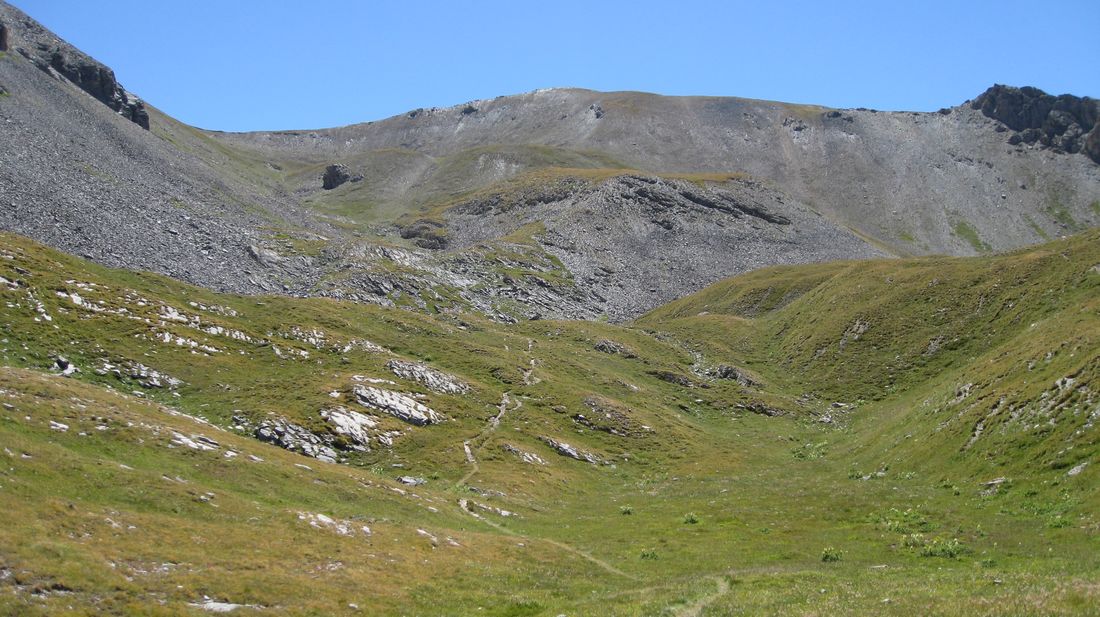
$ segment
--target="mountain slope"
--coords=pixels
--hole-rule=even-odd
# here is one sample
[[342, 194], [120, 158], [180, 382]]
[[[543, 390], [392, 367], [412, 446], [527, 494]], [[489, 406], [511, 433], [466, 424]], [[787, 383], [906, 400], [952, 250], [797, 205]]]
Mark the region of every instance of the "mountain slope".
[[[963, 615], [983, 611], [1073, 615], [1096, 602], [1097, 413], [1098, 247], [1095, 233], [993, 258], [894, 260], [767, 269], [737, 278], [648, 315], [631, 328], [588, 322], [533, 321], [509, 326], [474, 316], [435, 316], [329, 300], [221, 295], [154, 275], [109, 270], [6, 234], [0, 243], [2, 443], [1, 499], [15, 516], [0, 536], [0, 606], [25, 614], [49, 614], [69, 605], [88, 611], [156, 610], [179, 615], [208, 600], [241, 605], [234, 612], [422, 614], [690, 614], [694, 610], [861, 614], [888, 606], [890, 614]], [[895, 338], [878, 334], [908, 324]]]
[[1099, 441], [1094, 426], [1100, 415], [1100, 394], [1095, 389], [1100, 369], [1100, 265], [1099, 234], [1095, 231], [1064, 240], [1004, 255], [960, 260], [940, 258], [827, 264], [823, 266], [767, 269], [723, 282], [645, 315], [638, 324], [682, 334], [703, 344], [702, 350], [759, 371], [771, 384], [842, 402], [837, 413], [875, 401], [889, 401], [882, 415], [862, 420], [880, 436], [900, 424], [908, 433], [883, 451], [893, 457], [913, 449], [927, 450], [960, 462], [976, 458], [1026, 474], [1035, 466], [1064, 469], [1089, 461]]
[[[0, 114], [14, 147], [0, 149], [0, 182], [5, 200], [0, 226], [111, 265], [153, 270], [219, 290], [319, 295], [426, 310], [474, 310], [505, 320], [553, 317], [628, 319], [712, 282], [762, 266], [887, 255], [970, 254], [1009, 249], [1100, 224], [1100, 167], [1096, 161], [1096, 100], [997, 86], [967, 104], [930, 114], [849, 110], [720, 97], [665, 97], [643, 93], [546, 90], [441, 109], [422, 109], [376, 122], [324, 130], [229, 134], [186, 127], [126, 92], [108, 68], [73, 48], [12, 6], [0, 4], [8, 50], [0, 52]], [[710, 207], [719, 201], [772, 212], [779, 218], [741, 217], [737, 208]], [[638, 181], [658, 187], [644, 192], [627, 186]]]
[[[557, 89], [480, 101], [445, 109], [422, 110], [376, 122], [326, 130], [214, 135], [219, 139], [270, 156], [306, 155], [318, 160], [343, 161], [366, 170], [365, 183], [390, 188], [386, 178], [371, 175], [363, 162], [395, 149], [428, 157], [440, 162], [478, 152], [465, 182], [489, 184], [514, 171], [546, 165], [531, 156], [497, 149], [536, 146], [609, 159], [619, 166], [656, 173], [744, 173], [769, 182], [826, 215], [900, 251], [914, 254], [937, 252], [970, 254], [978, 248], [955, 232], [960, 223], [975, 227], [978, 237], [995, 249], [1003, 249], [1062, 233], [1063, 229], [1100, 222], [1089, 205], [1100, 197], [1100, 168], [1084, 153], [1065, 156], [1056, 150], [1021, 141], [1010, 144], [1006, 126], [967, 104], [933, 113], [844, 110], [745, 99], [706, 97], [668, 97], [639, 93]], [[404, 199], [414, 204], [440, 171], [430, 164], [411, 180], [403, 179]], [[1085, 97], [1080, 104], [1093, 109], [1097, 102]], [[1066, 217], [1052, 215], [1064, 209]]]

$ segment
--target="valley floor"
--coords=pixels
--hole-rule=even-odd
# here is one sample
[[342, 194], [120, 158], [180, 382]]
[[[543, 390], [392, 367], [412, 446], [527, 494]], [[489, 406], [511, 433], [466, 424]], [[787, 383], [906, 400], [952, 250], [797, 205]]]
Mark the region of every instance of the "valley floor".
[[[586, 322], [531, 322], [508, 326], [465, 315], [428, 315], [327, 301], [223, 296], [154, 276], [106, 270], [8, 235], [3, 243], [0, 451], [0, 612], [7, 614], [231, 614], [512, 615], [1100, 615], [1100, 527], [1095, 434], [1098, 301], [1093, 238], [998, 258], [1035, 264], [1011, 268], [1017, 291], [982, 294], [982, 304], [1003, 308], [941, 323], [920, 340], [964, 329], [978, 340], [944, 344], [943, 364], [850, 376], [844, 362], [858, 373], [904, 356], [873, 336], [882, 319], [868, 303], [811, 328], [845, 343], [827, 371], [810, 341], [806, 364], [783, 336], [804, 336], [783, 317], [863, 289], [870, 280], [817, 267], [769, 274], [767, 289], [800, 288], [779, 307], [754, 296], [758, 279], [733, 279], [735, 288], [699, 297], [710, 309], [673, 305], [628, 327]], [[371, 414], [366, 452], [342, 432], [330, 445], [342, 463], [312, 458], [254, 439], [255, 428], [276, 418], [322, 435], [337, 435], [322, 419], [334, 408]], [[445, 417], [438, 423], [414, 425], [360, 403], [356, 391], [365, 384], [405, 395]], [[468, 386], [441, 393], [439, 383], [400, 376], [393, 359], [408, 358]], [[947, 285], [977, 261], [956, 260], [957, 273], [934, 263], [937, 283]], [[1027, 283], [1053, 290], [1058, 279], [1072, 289], [1058, 296], [1016, 293]], [[869, 323], [860, 337], [847, 332], [861, 319]], [[747, 296], [760, 313], [736, 309]], [[913, 275], [894, 265], [893, 282]], [[797, 385], [813, 372], [813, 389]], [[147, 369], [103, 370], [103, 364]]]

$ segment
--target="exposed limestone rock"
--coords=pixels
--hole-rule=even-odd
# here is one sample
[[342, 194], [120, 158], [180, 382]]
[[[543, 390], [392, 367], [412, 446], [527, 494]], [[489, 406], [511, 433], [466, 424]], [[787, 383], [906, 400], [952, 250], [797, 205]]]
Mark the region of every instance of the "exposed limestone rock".
[[338, 453], [332, 446], [330, 441], [300, 426], [280, 418], [265, 420], [257, 426], [254, 432], [254, 436], [259, 439], [322, 461], [333, 463], [337, 461]]
[[444, 417], [426, 406], [419, 403], [410, 397], [402, 394], [370, 386], [356, 385], [352, 387], [357, 403], [392, 415], [408, 423], [421, 426], [442, 422]]
[[166, 388], [173, 390], [184, 384], [182, 380], [153, 369], [139, 362], [125, 361], [119, 361], [116, 365], [104, 359], [95, 372], [99, 375], [105, 375], [112, 374], [120, 380], [132, 380], [145, 389], [159, 388]]
[[471, 507], [496, 514], [502, 517], [513, 517], [518, 516], [517, 513], [490, 505], [468, 500], [464, 508], [470, 510]]
[[251, 257], [263, 265], [271, 267], [280, 263], [283, 259], [279, 254], [272, 250], [255, 245], [249, 245], [248, 252]]
[[743, 386], [748, 387], [758, 386], [757, 382], [735, 367], [723, 364], [716, 367], [710, 368], [703, 371], [706, 376], [720, 379], [736, 381]]
[[983, 488], [979, 493], [983, 496], [989, 496], [997, 494], [1001, 489], [1002, 486], [1008, 486], [1011, 482], [1005, 477], [999, 477], [981, 484]]
[[321, 417], [329, 423], [334, 432], [345, 437], [348, 442], [347, 449], [362, 451], [369, 451], [370, 430], [376, 428], [378, 423], [375, 419], [364, 414], [341, 407], [326, 409], [320, 412]]
[[594, 348], [598, 351], [605, 353], [616, 355], [620, 355], [626, 358], [635, 358], [636, 354], [624, 345], [610, 340], [605, 339], [598, 342]]
[[316, 529], [329, 530], [341, 536], [354, 536], [358, 533], [365, 535], [371, 535], [370, 527], [357, 525], [351, 521], [338, 519], [319, 513], [297, 512], [298, 520], [306, 522], [312, 527]]
[[189, 436], [184, 435], [178, 432], [173, 432], [172, 444], [200, 451], [212, 451], [220, 448], [220, 444], [216, 441], [202, 435], [196, 434]]
[[542, 465], [548, 465], [548, 463], [538, 455], [533, 453], [522, 450], [509, 444], [506, 444], [501, 447], [506, 451], [520, 458], [524, 463]]
[[576, 460], [596, 465], [602, 464], [603, 460], [594, 454], [586, 451], [580, 450], [569, 444], [543, 435], [540, 439], [559, 454]]
[[397, 481], [402, 484], [409, 486], [418, 486], [426, 484], [428, 482], [425, 478], [413, 476], [404, 475], [397, 478]]
[[394, 359], [389, 361], [386, 366], [396, 375], [404, 379], [419, 382], [431, 390], [443, 394], [466, 394], [469, 390], [469, 385], [455, 377], [419, 363]]
[[242, 608], [260, 608], [253, 605], [247, 605], [229, 602], [222, 602], [214, 600], [205, 596], [202, 602], [189, 603], [189, 605], [195, 608], [209, 612], [216, 613], [230, 613]]

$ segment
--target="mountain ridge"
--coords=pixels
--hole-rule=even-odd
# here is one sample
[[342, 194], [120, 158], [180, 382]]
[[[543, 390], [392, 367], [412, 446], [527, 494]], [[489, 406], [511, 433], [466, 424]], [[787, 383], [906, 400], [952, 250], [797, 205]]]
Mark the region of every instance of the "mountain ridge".
[[[646, 93], [553, 89], [473, 101], [448, 108], [415, 110], [380, 121], [312, 131], [221, 133], [188, 127], [148, 106], [149, 132], [131, 133], [65, 90], [84, 87], [48, 63], [55, 48], [66, 58], [84, 58], [99, 76], [110, 72], [23, 15], [6, 4], [0, 21], [11, 22], [10, 44], [23, 50], [0, 61], [0, 81], [11, 92], [0, 109], [24, 150], [3, 153], [0, 182], [12, 197], [0, 225], [107, 263], [155, 270], [228, 291], [316, 294], [429, 310], [477, 310], [509, 320], [543, 316], [626, 319], [727, 276], [769, 264], [877, 255], [966, 254], [1006, 250], [1100, 224], [1100, 169], [1089, 158], [1096, 136], [1093, 100], [996, 86], [967, 103], [933, 113], [848, 110], [728, 97], [668, 97]], [[739, 195], [740, 203], [771, 203], [806, 213], [814, 223], [792, 225], [782, 251], [750, 250], [756, 229], [708, 237], [727, 215], [711, 207], [709, 217], [677, 228], [674, 214], [697, 208], [665, 179], [698, 183], [703, 194]], [[664, 204], [641, 192], [619, 202], [600, 199], [631, 174], [665, 187]], [[574, 238], [602, 217], [630, 221], [598, 250]], [[517, 247], [531, 258], [518, 260], [520, 277], [496, 257]], [[838, 255], [831, 240], [811, 240], [820, 225], [845, 248]], [[692, 246], [717, 246], [720, 266]], [[666, 266], [692, 276], [648, 278]], [[553, 237], [573, 237], [574, 253], [552, 244]], [[646, 267], [642, 249], [668, 257]], [[486, 207], [486, 200], [512, 204], [507, 214]], [[602, 261], [611, 269], [599, 275], [582, 266]], [[104, 108], [119, 116], [109, 96]], [[52, 195], [46, 206], [32, 195]], [[332, 168], [332, 183], [319, 181]], [[26, 49], [37, 37], [48, 42]]]

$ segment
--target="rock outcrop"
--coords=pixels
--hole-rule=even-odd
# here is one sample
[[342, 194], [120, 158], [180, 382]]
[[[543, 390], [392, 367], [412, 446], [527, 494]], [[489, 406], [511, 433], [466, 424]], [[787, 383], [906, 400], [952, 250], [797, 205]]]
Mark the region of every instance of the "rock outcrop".
[[396, 376], [420, 383], [432, 391], [443, 394], [464, 394], [469, 392], [469, 385], [455, 377], [419, 363], [395, 359], [389, 361], [386, 365]]
[[100, 365], [95, 371], [97, 375], [113, 375], [120, 380], [129, 380], [146, 389], [159, 388], [166, 388], [173, 390], [184, 384], [181, 380], [151, 368], [141, 363], [125, 360], [114, 363], [103, 360]]
[[510, 444], [504, 444], [502, 447], [503, 450], [520, 458], [521, 461], [528, 464], [542, 465], [544, 466], [549, 464], [538, 455], [534, 453], [522, 450]]
[[329, 423], [335, 433], [344, 437], [346, 441], [345, 447], [350, 450], [365, 451], [369, 450], [370, 436], [370, 431], [378, 426], [378, 422], [372, 417], [341, 407], [326, 409], [320, 412], [321, 417]]
[[602, 464], [604, 461], [593, 453], [581, 450], [565, 442], [544, 436], [539, 439], [556, 451], [559, 455], [595, 465]]
[[142, 101], [119, 84], [112, 70], [67, 43], [14, 8], [6, 5], [0, 7], [0, 51], [14, 50], [45, 72], [69, 81], [122, 116], [145, 129], [149, 130], [149, 116]]
[[263, 420], [255, 429], [253, 435], [260, 440], [326, 462], [335, 463], [339, 455], [332, 445], [332, 440], [281, 418]]
[[1055, 96], [1033, 87], [1012, 87], [998, 84], [990, 88], [971, 103], [971, 107], [989, 117], [998, 120], [1014, 132], [1009, 139], [1011, 144], [1036, 143], [1060, 151], [1070, 153], [1084, 152], [1100, 164], [1100, 134], [1096, 130], [1097, 122], [1100, 117], [1100, 101], [1087, 97], [1079, 97], [1066, 94]]
[[610, 340], [605, 339], [599, 341], [594, 347], [595, 350], [605, 353], [615, 355], [620, 355], [626, 358], [635, 358], [636, 354], [624, 345]]
[[353, 177], [348, 168], [340, 164], [333, 164], [327, 166], [322, 176], [322, 186], [324, 190], [331, 190], [340, 186], [349, 181], [357, 181], [362, 177]]
[[444, 420], [442, 415], [406, 395], [371, 386], [355, 385], [352, 389], [358, 404], [389, 414], [401, 420], [417, 426], [422, 426], [439, 423]]

